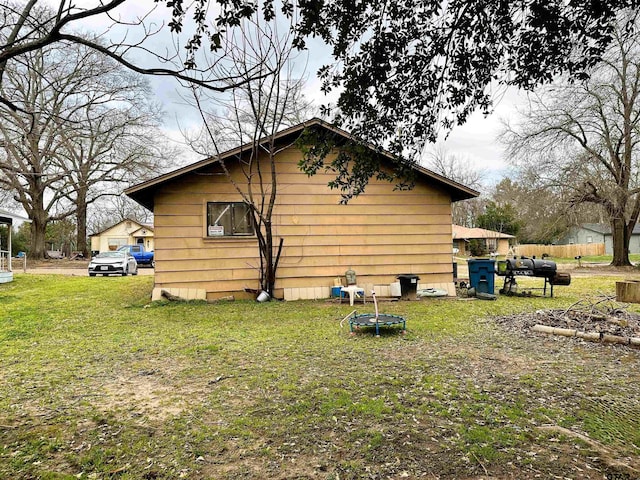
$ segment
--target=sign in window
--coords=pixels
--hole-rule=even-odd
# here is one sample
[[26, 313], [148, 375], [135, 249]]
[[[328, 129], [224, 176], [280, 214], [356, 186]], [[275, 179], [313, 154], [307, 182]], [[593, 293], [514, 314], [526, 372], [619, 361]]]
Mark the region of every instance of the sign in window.
[[207, 236], [212, 237], [241, 236], [254, 235], [254, 230], [253, 222], [249, 206], [243, 202], [209, 202], [207, 205]]

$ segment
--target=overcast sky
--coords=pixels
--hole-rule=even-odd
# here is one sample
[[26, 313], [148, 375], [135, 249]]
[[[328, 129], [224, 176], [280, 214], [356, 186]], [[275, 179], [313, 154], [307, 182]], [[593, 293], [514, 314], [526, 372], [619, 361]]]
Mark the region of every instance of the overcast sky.
[[[443, 144], [448, 153], [471, 163], [478, 168], [484, 170], [484, 177], [488, 186], [494, 184], [507, 174], [508, 166], [505, 161], [503, 146], [496, 140], [501, 128], [501, 119], [514, 117], [515, 109], [514, 105], [519, 99], [517, 92], [510, 92], [498, 99], [493, 113], [486, 117], [479, 112], [474, 113], [464, 125], [456, 127], [447, 136], [443, 134], [438, 142]], [[200, 123], [199, 115], [190, 107], [184, 105], [184, 101], [180, 97], [180, 89], [176, 82], [170, 79], [156, 79], [152, 81], [154, 90], [163, 103], [166, 114], [164, 127], [167, 131], [168, 136], [178, 142], [183, 141], [180, 129], [197, 127]], [[314, 101], [318, 106], [328, 101], [320, 92], [319, 83], [314, 70], [309, 72], [306, 92], [306, 96]], [[190, 162], [200, 159], [192, 153], [184, 152], [190, 157]]]
[[[496, 106], [494, 112], [487, 117], [478, 112], [474, 113], [464, 125], [455, 127], [446, 138], [443, 134], [440, 141], [444, 144], [447, 152], [472, 163], [486, 172], [485, 178], [492, 183], [506, 175], [508, 167], [505, 162], [503, 146], [496, 140], [501, 128], [501, 119], [514, 117], [514, 104], [518, 98], [516, 94], [511, 94], [501, 99]], [[200, 118], [192, 108], [184, 105], [180, 97], [179, 88], [175, 82], [169, 79], [154, 79], [152, 83], [154, 91], [162, 102], [166, 113], [164, 127], [167, 131], [169, 137], [178, 142], [182, 141], [180, 129], [196, 127], [200, 123]], [[310, 74], [306, 95], [320, 106], [326, 99], [320, 94], [315, 81], [314, 74]], [[198, 160], [194, 156], [193, 161]]]
[[454, 128], [447, 138], [445, 144], [447, 151], [460, 157], [466, 158], [486, 172], [485, 178], [486, 183], [493, 184], [508, 174], [509, 167], [506, 161], [504, 149], [497, 139], [502, 129], [502, 120], [513, 120], [516, 114], [516, 106], [522, 102], [524, 95], [514, 88], [508, 90], [506, 94], [499, 96], [495, 98], [495, 105], [493, 113], [486, 117], [479, 112], [474, 113], [465, 124]]
[[[453, 130], [446, 140], [442, 139], [447, 152], [473, 163], [476, 167], [485, 171], [485, 178], [490, 183], [494, 183], [507, 173], [503, 149], [496, 139], [500, 129], [500, 118], [513, 116], [514, 110], [514, 102], [518, 97], [517, 92], [510, 91], [499, 98], [494, 113], [486, 118], [480, 113], [473, 114], [466, 124]], [[178, 142], [183, 141], [180, 130], [196, 127], [200, 122], [198, 114], [181, 100], [179, 84], [172, 78], [151, 78], [152, 87], [158, 99], [162, 103], [166, 113], [164, 126], [168, 137]], [[308, 78], [307, 97], [313, 100], [319, 105], [328, 101], [320, 94], [320, 84], [316, 76], [316, 70], [330, 59], [327, 49], [320, 41], [312, 40], [309, 44], [309, 57], [307, 61], [306, 71]], [[150, 2], [131, 2], [125, 3], [113, 16], [125, 21], [130, 21], [148, 13]], [[174, 48], [167, 27], [162, 32], [144, 43], [155, 51]], [[168, 9], [162, 4], [156, 4], [156, 9], [152, 15], [146, 18], [146, 24], [160, 25], [169, 20]], [[106, 15], [101, 18], [93, 18], [84, 23], [84, 27], [98, 32], [107, 30], [113, 23]], [[109, 36], [115, 40], [124, 37], [125, 28], [109, 29]], [[185, 147], [185, 164], [199, 159]], [[129, 41], [135, 40], [136, 31], [139, 36], [141, 29], [137, 27], [126, 32]], [[80, 5], [94, 5], [97, 0], [78, 0]], [[181, 38], [188, 38], [188, 24]]]

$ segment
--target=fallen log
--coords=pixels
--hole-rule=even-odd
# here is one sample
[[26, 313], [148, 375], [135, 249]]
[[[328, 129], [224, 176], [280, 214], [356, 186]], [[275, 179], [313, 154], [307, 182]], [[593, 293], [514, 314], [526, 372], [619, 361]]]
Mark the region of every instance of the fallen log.
[[553, 330], [553, 334], [563, 336], [572, 337], [576, 336], [577, 332], [578, 331], [574, 329], [558, 328], [554, 328]]
[[577, 330], [573, 329], [569, 329], [553, 327], [537, 324], [531, 329], [534, 331], [551, 334], [564, 336], [571, 337], [576, 336]]
[[532, 331], [549, 334], [571, 337], [576, 337], [585, 340], [594, 342], [611, 343], [631, 346], [636, 348], [640, 348], [640, 337], [628, 337], [595, 332], [584, 332], [571, 329], [557, 328], [539, 324], [537, 324], [532, 327]]
[[555, 332], [554, 331], [553, 327], [545, 326], [547, 325], [536, 324], [536, 325], [532, 327], [532, 330], [537, 332], [544, 333], [552, 334]]
[[602, 342], [605, 343], [613, 343], [627, 345], [629, 344], [629, 338], [615, 335], [607, 334], [603, 334], [602, 338]]
[[599, 332], [584, 332], [578, 331], [576, 335], [577, 337], [588, 341], [597, 342], [600, 340], [600, 336], [601, 336]]

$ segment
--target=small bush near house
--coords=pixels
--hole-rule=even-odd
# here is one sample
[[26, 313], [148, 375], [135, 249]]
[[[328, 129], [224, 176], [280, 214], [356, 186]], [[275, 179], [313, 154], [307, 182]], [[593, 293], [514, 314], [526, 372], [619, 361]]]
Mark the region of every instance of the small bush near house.
[[485, 243], [478, 239], [472, 239], [469, 243], [469, 247], [471, 256], [476, 257], [484, 256], [488, 253], [485, 247]]

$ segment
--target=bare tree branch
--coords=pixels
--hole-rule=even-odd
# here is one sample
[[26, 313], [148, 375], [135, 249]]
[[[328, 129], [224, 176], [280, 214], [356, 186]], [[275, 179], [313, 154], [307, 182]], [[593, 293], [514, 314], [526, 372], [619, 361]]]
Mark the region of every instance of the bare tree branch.
[[[640, 156], [636, 147], [640, 141], [640, 106], [637, 100], [640, 96], [640, 37], [637, 12], [628, 12], [619, 18], [619, 28], [614, 35], [614, 41], [603, 57], [605, 59], [592, 70], [590, 79], [583, 82], [565, 83], [544, 89], [532, 98], [531, 108], [522, 115], [523, 122], [515, 127], [507, 126], [502, 138], [508, 147], [510, 156], [514, 164], [532, 169], [547, 169], [549, 177], [554, 177], [556, 185], [572, 192], [569, 202], [573, 206], [588, 203], [602, 206], [607, 213], [613, 234], [614, 248], [613, 265], [628, 265], [630, 233], [638, 221], [640, 194]], [[548, 156], [548, 161], [541, 160], [541, 156]]]

